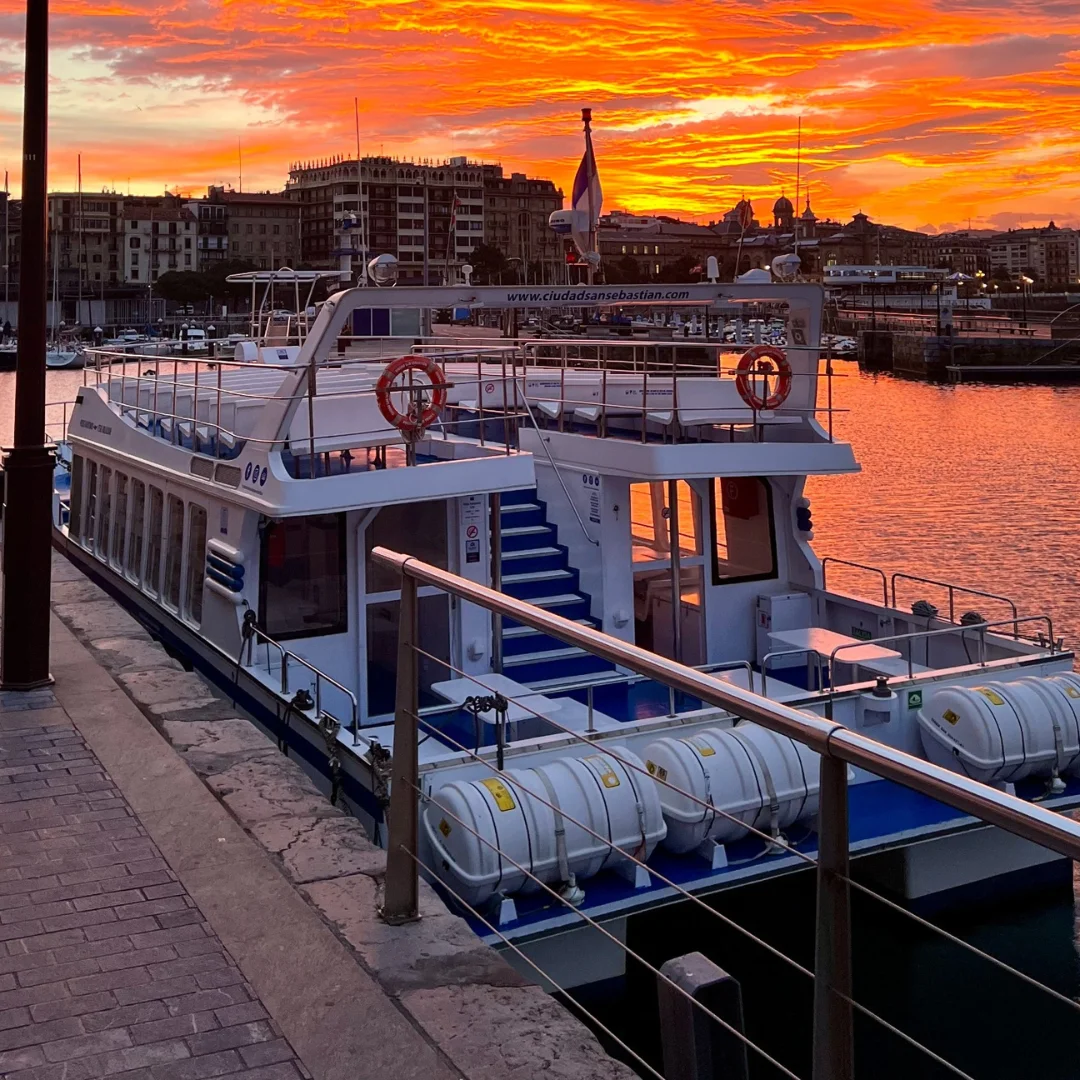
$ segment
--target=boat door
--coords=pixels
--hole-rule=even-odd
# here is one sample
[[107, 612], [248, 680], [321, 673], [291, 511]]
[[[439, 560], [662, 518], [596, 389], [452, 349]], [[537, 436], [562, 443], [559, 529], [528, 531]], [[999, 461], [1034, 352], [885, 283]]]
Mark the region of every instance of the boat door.
[[[418, 503], [397, 504], [370, 511], [358, 526], [360, 619], [361, 718], [365, 719], [394, 713], [398, 629], [401, 595], [400, 578], [395, 571], [375, 563], [370, 554], [376, 545], [407, 553], [442, 568], [448, 568], [449, 552], [448, 501], [441, 500]], [[454, 663], [450, 597], [431, 586], [418, 587], [418, 642], [422, 653], [418, 658], [420, 706], [441, 701], [430, 693], [431, 683], [456, 677], [443, 661]]]
[[690, 666], [705, 663], [704, 576], [705, 551], [701, 494], [695, 484], [684, 480], [638, 482], [630, 485], [635, 632], [636, 645]]

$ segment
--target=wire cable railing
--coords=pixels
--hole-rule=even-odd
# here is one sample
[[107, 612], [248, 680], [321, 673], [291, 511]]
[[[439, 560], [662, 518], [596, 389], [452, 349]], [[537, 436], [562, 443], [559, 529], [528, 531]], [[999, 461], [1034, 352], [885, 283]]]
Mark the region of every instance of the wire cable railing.
[[[415, 904], [403, 860], [407, 858], [413, 876], [424, 859], [417, 844], [418, 807], [438, 798], [440, 772], [420, 774], [415, 758], [416, 732], [423, 728], [475, 765], [503, 778], [508, 785], [619, 854], [679, 896], [764, 948], [788, 966], [815, 979], [814, 1080], [841, 1080], [852, 1075], [852, 1013], [864, 1015], [953, 1075], [970, 1080], [970, 1074], [854, 998], [851, 987], [849, 888], [883, 903], [894, 913], [911, 913], [851, 876], [847, 862], [847, 763], [913, 788], [1073, 859], [1080, 855], [1080, 827], [1070, 820], [907, 755], [832, 723], [772, 702], [539, 609], [535, 609], [416, 560], [377, 548], [373, 558], [403, 572], [398, 661], [398, 693], [392, 769], [389, 858], [384, 915], [391, 920], [408, 917]], [[505, 772], [499, 729], [496, 746], [471, 749], [419, 712], [415, 672], [421, 655], [497, 694], [498, 688], [421, 648], [416, 639], [416, 583], [435, 586], [618, 663], [633, 671], [810, 746], [821, 754], [817, 856], [786, 843], [778, 851], [816, 870], [818, 881], [817, 953], [813, 972], [648, 864], [648, 857], [615, 845], [517, 774]], [[729, 817], [776, 852], [777, 837], [737, 817], [630, 762], [599, 735], [574, 730], [534, 707], [525, 696], [511, 698], [517, 707], [543, 720], [555, 732], [618, 759], [621, 767], [690, 799], [717, 817]], [[1080, 1004], [918, 915], [915, 923], [1077, 1011]], [[592, 917], [548, 880], [453, 815], [480, 843], [500, 850], [498, 856], [578, 919], [588, 923]], [[433, 878], [447, 885], [447, 875], [424, 864]], [[470, 906], [485, 925], [495, 925], [475, 905]], [[437, 804], [442, 814], [449, 812], [444, 799]], [[702, 722], [716, 723], [716, 717], [701, 717]]]

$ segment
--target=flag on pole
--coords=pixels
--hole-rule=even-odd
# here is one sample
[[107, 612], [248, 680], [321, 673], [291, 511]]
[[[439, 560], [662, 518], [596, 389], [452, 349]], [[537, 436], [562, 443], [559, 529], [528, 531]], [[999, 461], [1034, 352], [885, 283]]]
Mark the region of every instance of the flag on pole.
[[601, 212], [603, 196], [593, 149], [590, 124], [591, 120], [591, 109], [582, 109], [585, 128], [585, 150], [573, 183], [571, 209], [575, 211], [572, 235], [575, 245], [583, 256], [595, 250], [595, 232]]

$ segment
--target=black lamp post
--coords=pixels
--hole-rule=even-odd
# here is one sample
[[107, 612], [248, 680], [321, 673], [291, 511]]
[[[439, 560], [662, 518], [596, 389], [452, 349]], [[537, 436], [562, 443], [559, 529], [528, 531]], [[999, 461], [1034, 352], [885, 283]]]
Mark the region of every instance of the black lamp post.
[[17, 373], [13, 446], [3, 450], [4, 486], [4, 533], [2, 557], [2, 599], [0, 603], [0, 685], [6, 689], [28, 689], [49, 684], [52, 481], [55, 448], [45, 442], [46, 264], [47, 225], [46, 174], [48, 103], [48, 0], [27, 0], [24, 89], [22, 186], [23, 211], [18, 319]]

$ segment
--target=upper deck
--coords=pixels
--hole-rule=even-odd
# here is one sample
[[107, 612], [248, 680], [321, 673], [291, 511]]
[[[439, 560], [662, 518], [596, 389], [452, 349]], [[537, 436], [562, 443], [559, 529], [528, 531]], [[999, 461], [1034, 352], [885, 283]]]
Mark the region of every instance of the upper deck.
[[[715, 475], [799, 475], [857, 470], [850, 446], [832, 440], [832, 367], [820, 367], [820, 288], [803, 285], [710, 285], [671, 290], [648, 288], [550, 290], [544, 294], [494, 288], [347, 290], [326, 301], [301, 345], [277, 350], [238, 348], [234, 359], [179, 359], [97, 350], [67, 430], [71, 440], [139, 458], [149, 465], [236, 488], [239, 500], [284, 515], [523, 487], [532, 482], [532, 458], [638, 477], [664, 478]], [[636, 303], [658, 305], [673, 302], [741, 314], [768, 313], [786, 320], [791, 387], [775, 408], [757, 407], [740, 392], [735, 373], [745, 347], [710, 341], [516, 338], [447, 342], [446, 337], [374, 340], [349, 333], [353, 313], [369, 308], [567, 306]], [[407, 352], [431, 357], [443, 374], [446, 400], [436, 420], [413, 446], [381, 413], [376, 385], [387, 363]], [[422, 384], [395, 395], [399, 404], [426, 387]]]

